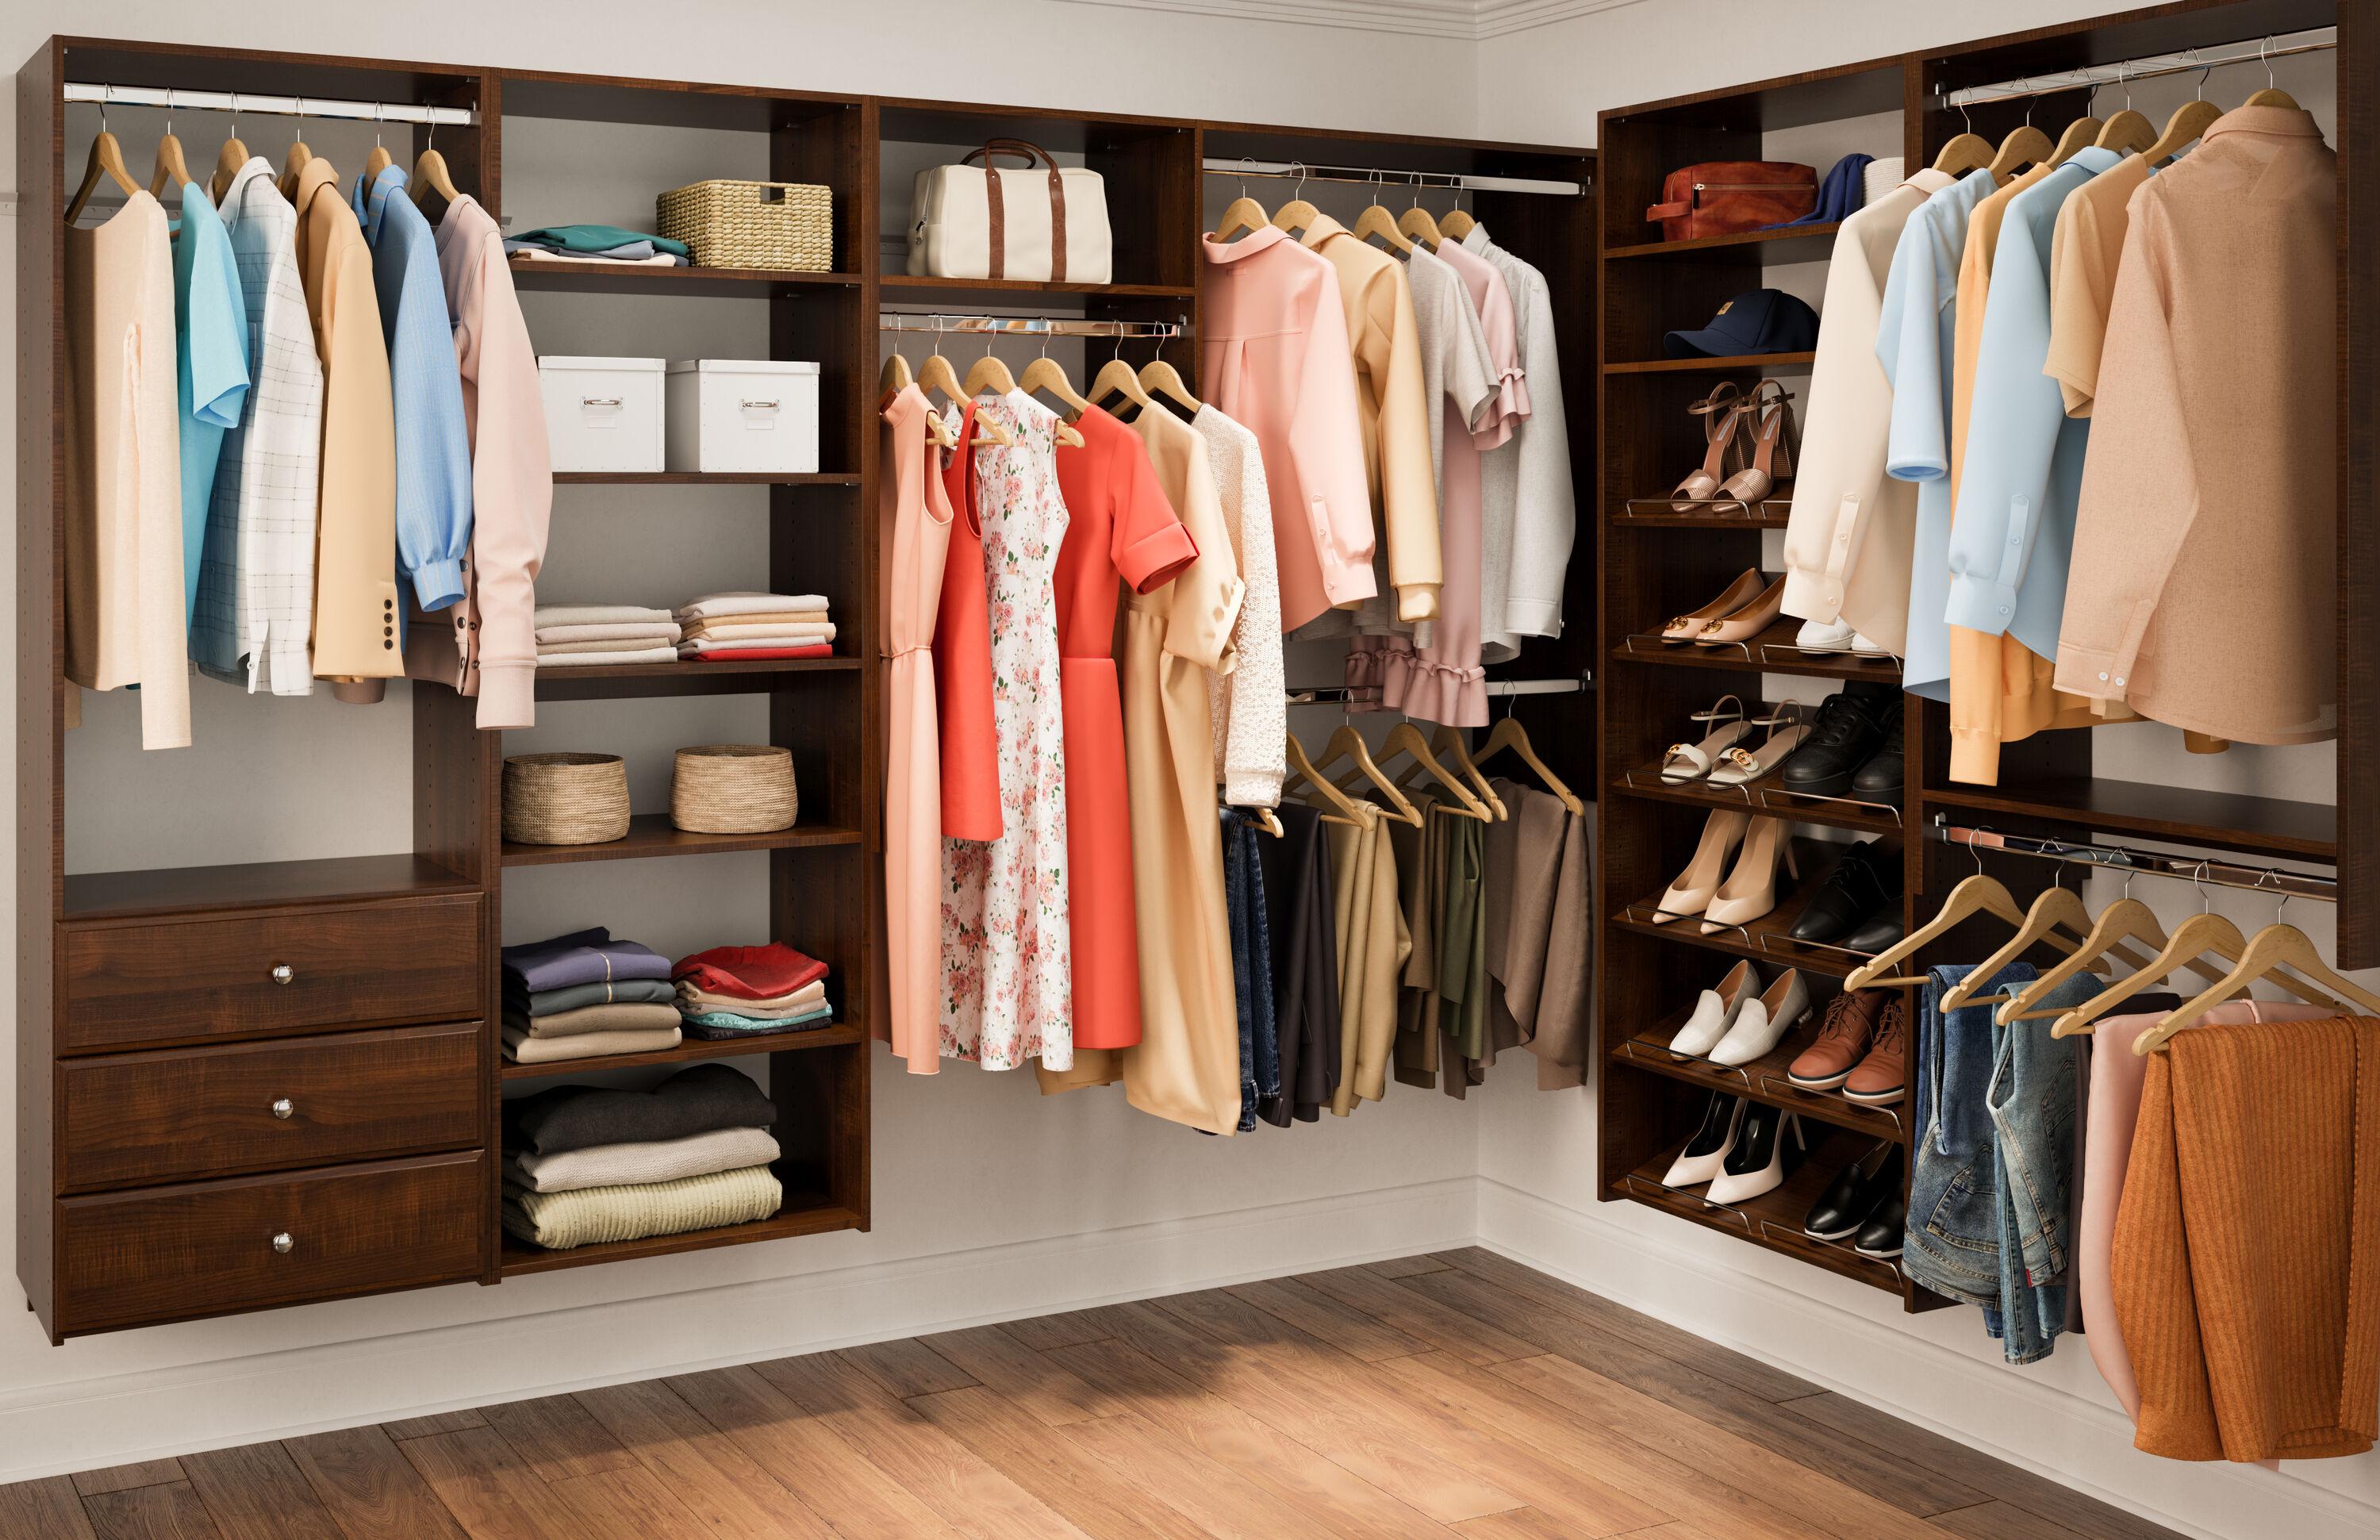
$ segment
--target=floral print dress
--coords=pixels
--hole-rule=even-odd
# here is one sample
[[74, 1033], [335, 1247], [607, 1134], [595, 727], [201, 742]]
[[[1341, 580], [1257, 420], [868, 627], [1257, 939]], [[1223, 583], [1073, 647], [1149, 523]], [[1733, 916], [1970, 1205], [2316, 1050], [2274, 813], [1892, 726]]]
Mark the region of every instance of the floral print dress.
[[1067, 1070], [1074, 1061], [1063, 727], [1054, 574], [1068, 519], [1056, 472], [1055, 414], [1020, 393], [978, 398], [977, 418], [1002, 426], [1015, 442], [1006, 447], [978, 436], [973, 453], [987, 590], [1002, 833], [993, 841], [942, 840], [941, 1043], [944, 1057], [978, 1060], [985, 1069], [1014, 1069], [1038, 1056], [1046, 1069]]

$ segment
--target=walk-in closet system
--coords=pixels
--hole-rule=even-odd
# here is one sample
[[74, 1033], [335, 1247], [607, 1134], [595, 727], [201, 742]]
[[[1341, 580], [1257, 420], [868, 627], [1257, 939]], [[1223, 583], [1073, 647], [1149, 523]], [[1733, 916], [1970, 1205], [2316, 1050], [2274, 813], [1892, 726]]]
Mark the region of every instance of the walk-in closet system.
[[[1660, 1053], [1696, 996], [1738, 955], [1799, 970], [1828, 993], [1864, 958], [1787, 937], [1824, 861], [1767, 918], [1711, 934], [1649, 917], [1713, 809], [1737, 806], [1897, 846], [1903, 871], [1902, 917], [1912, 928], [1937, 914], [1947, 889], [1976, 867], [1957, 829], [2082, 843], [2094, 837], [2205, 851], [2214, 861], [2303, 863], [2335, 869], [2339, 965], [2380, 964], [2380, 667], [2370, 637], [2380, 605], [2380, 531], [2373, 527], [2375, 417], [2356, 404], [2380, 351], [2370, 274], [2380, 261], [2380, 216], [2359, 176], [2380, 151], [2380, 20], [2368, 6], [2326, 0], [2186, 1], [1602, 112], [1598, 128], [1600, 604], [1601, 967], [1600, 1195], [1644, 1203], [1900, 1296], [1912, 1311], [1942, 1303], [1885, 1263], [1804, 1236], [1802, 1220], [1820, 1188], [1868, 1143], [1910, 1138], [1912, 1105], [1874, 1107], [1792, 1087], [1785, 1068], [1813, 1038], [1817, 1014], [1758, 1062], [1730, 1072]], [[2026, 120], [2057, 128], [2083, 114], [2090, 91], [2064, 72], [2189, 57], [2255, 57], [2263, 40], [2335, 27], [2337, 77], [2338, 488], [2337, 806], [2095, 774], [2094, 731], [2048, 732], [2006, 747], [1997, 786], [1957, 785], [1948, 778], [1949, 713], [1941, 703], [1906, 697], [1906, 790], [1901, 806], [1662, 784], [1651, 771], [1694, 711], [1729, 690], [1748, 700], [1794, 695], [1793, 680], [1900, 680], [1898, 661], [1801, 655], [1791, 616], [1742, 648], [1662, 649], [1662, 624], [1755, 565], [1787, 522], [1791, 485], [1749, 515], [1673, 512], [1660, 494], [1703, 454], [1699, 426], [1684, 408], [1721, 381], [1779, 376], [1803, 394], [1812, 354], [1669, 360], [1659, 347], [1665, 330], [1698, 324], [1728, 297], [1762, 286], [1767, 266], [1826, 261], [1837, 227], [1827, 223], [1660, 245], [1641, 219], [1670, 169], [1704, 161], [1763, 160], [1763, 137], [1867, 119], [1876, 141], [1850, 146], [1923, 168], [1965, 127], [1995, 141]], [[1799, 1176], [1749, 1205], [1723, 1207], [1659, 1182], [1713, 1089], [1797, 1111], [1815, 1145]], [[2025, 895], [2066, 867], [1985, 853], [1995, 873]], [[1976, 950], [1954, 932], [1939, 959], [1983, 956], [2006, 937]]]
[[[1179, 119], [54, 37], [18, 71], [18, 1273], [52, 1338], [212, 1315], [870, 1226], [870, 919], [878, 902], [882, 685], [876, 647], [877, 366], [887, 316], [997, 311], [1182, 328], [1169, 360], [1195, 375], [1207, 166], [1297, 163], [1388, 185], [1418, 172], [1435, 198], [1458, 177], [1575, 185], [1564, 195], [1474, 184], [1465, 204], [1552, 277], [1569, 400], [1591, 402], [1592, 154], [1580, 151]], [[626, 840], [597, 847], [511, 846], [498, 831], [504, 734], [475, 730], [471, 704], [438, 685], [411, 687], [412, 849], [401, 854], [95, 873], [78, 870], [66, 836], [64, 576], [63, 215], [97, 116], [68, 87], [175, 94], [188, 108], [235, 106], [259, 124], [271, 110], [371, 118], [405, 165], [432, 133], [460, 188], [502, 216], [508, 120], [641, 126], [764, 136], [769, 176], [832, 189], [835, 256], [829, 273], [514, 264], [535, 335], [534, 291], [653, 297], [692, 308], [721, 297], [766, 298], [770, 321], [744, 351], [821, 366], [821, 471], [804, 476], [558, 475], [552, 550], [569, 541], [574, 485], [642, 486], [662, 509], [671, 488], [721, 479], [767, 483], [768, 566], [748, 586], [826, 593], [841, 624], [835, 656], [820, 660], [582, 668], [538, 681], [539, 698], [619, 702], [698, 693], [765, 693], [772, 741], [793, 751], [802, 820], [783, 833], [705, 837], [640, 816]], [[767, 1054], [786, 1203], [774, 1218], [721, 1230], [545, 1253], [504, 1237], [497, 1219], [498, 1103], [505, 1083], [572, 1073], [505, 1062], [498, 1049], [498, 955], [506, 873], [525, 866], [768, 850], [771, 932], [831, 962], [836, 1022]], [[907, 166], [923, 147], [963, 147], [1022, 137], [1103, 173], [1116, 244], [1111, 285], [920, 279], [891, 271], [879, 232], [905, 223]], [[1506, 672], [1583, 678], [1591, 665], [1594, 529], [1585, 527], [1571, 569], [1571, 632]], [[1592, 762], [1592, 713], [1576, 692], [1515, 700], [1542, 751], [1573, 776]], [[665, 1052], [602, 1061], [605, 1070], [738, 1054], [746, 1045], [693, 1041]], [[1586, 474], [1588, 410], [1572, 407], [1573, 461]], [[652, 867], [658, 887], [701, 880], [693, 864]]]

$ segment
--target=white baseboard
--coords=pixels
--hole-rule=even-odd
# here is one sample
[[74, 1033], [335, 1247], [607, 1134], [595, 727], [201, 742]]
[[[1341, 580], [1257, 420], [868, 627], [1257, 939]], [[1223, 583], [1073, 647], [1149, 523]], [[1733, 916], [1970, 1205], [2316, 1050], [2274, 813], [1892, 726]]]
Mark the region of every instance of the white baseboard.
[[552, 1394], [1470, 1244], [1477, 1239], [1476, 1182], [1466, 1177], [1371, 1192], [658, 1295], [25, 1389], [0, 1398], [0, 1484]]
[[2369, 1477], [2368, 1461], [2301, 1462], [2277, 1474], [2256, 1467], [2174, 1462], [2135, 1451], [2130, 1424], [2117, 1411], [1902, 1329], [1900, 1316], [1879, 1316], [1723, 1264], [1701, 1253], [1702, 1234], [1687, 1226], [1626, 1222], [1645, 1212], [1623, 1204], [1573, 1208], [1483, 1176], [1478, 1203], [1482, 1245], [1518, 1262], [1645, 1313], [2181, 1533], [2210, 1540], [2289, 1536], [2290, 1540], [2367, 1540], [2380, 1530], [2380, 1506], [2290, 1473], [2325, 1467], [2350, 1481]]

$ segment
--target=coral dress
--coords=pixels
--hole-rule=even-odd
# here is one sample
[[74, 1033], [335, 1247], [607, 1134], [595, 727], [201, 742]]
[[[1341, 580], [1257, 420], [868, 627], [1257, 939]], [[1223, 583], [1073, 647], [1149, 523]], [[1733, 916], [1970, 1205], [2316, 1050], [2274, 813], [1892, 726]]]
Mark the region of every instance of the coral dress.
[[[1004, 428], [1014, 443], [964, 445], [974, 463], [974, 491], [982, 540], [982, 578], [990, 668], [999, 836], [989, 841], [948, 837], [948, 797], [942, 855], [941, 1038], [943, 1056], [979, 1060], [985, 1069], [1013, 1069], [1038, 1056], [1049, 1069], [1065, 1069], [1073, 1061], [1064, 746], [1054, 576], [1068, 518], [1056, 473], [1055, 414], [1019, 393], [977, 399], [976, 417]], [[951, 584], [945, 582], [943, 615], [950, 614]]]
[[953, 521], [939, 455], [925, 432], [931, 406], [913, 384], [901, 390], [885, 407], [879, 518], [879, 587], [876, 617], [886, 673], [887, 734], [884, 805], [884, 892], [874, 1031], [918, 1074], [939, 1070], [938, 984], [940, 952], [941, 769], [936, 692], [929, 650]]
[[1068, 521], [1056, 573], [1056, 594], [1066, 774], [1067, 840], [1075, 1047], [1127, 1048], [1141, 1041], [1141, 1004], [1133, 881], [1131, 818], [1122, 790], [1126, 784], [1125, 746], [1113, 649], [1120, 581], [1144, 595], [1170, 581], [1197, 555], [1196, 546], [1162, 492], [1137, 435], [1110, 414], [1093, 409], [1076, 423], [1085, 443], [1058, 453], [1056, 467]]
[[991, 841], [1002, 833], [993, 703], [992, 668], [987, 607], [985, 551], [973, 451], [978, 407], [972, 401], [951, 418], [957, 446], [943, 470], [947, 499], [954, 512], [932, 638], [941, 767], [941, 836], [950, 839]]

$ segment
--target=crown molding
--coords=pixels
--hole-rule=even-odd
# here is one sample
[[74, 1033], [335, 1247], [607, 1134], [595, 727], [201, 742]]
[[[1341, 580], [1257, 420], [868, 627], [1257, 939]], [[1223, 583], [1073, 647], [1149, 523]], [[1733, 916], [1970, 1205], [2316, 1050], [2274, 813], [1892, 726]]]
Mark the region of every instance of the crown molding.
[[1645, 0], [1064, 0], [1070, 4], [1228, 17], [1278, 23], [1475, 41], [1536, 29], [1576, 17], [1642, 4]]

